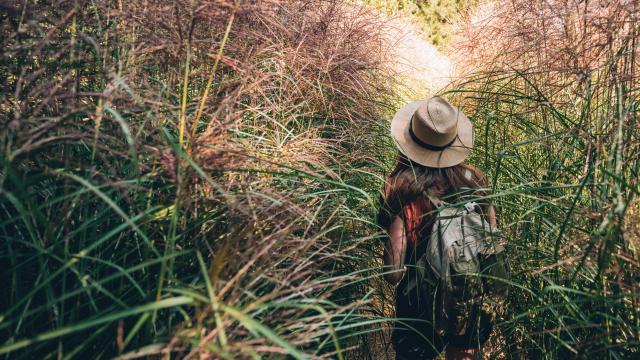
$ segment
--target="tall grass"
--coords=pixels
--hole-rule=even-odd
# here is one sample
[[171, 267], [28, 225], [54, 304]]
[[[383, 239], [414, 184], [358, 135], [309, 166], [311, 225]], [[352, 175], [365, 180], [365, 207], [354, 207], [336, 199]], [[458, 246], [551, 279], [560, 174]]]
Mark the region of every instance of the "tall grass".
[[166, 355], [191, 358], [308, 357], [344, 357], [357, 346], [368, 319], [365, 312], [372, 296], [367, 277], [378, 277], [370, 248], [379, 233], [371, 224], [387, 146], [379, 140], [386, 131], [383, 114], [393, 98], [384, 64], [385, 53], [378, 21], [364, 9], [336, 0], [242, 2], [178, 1], [165, 2], [76, 1], [55, 3], [26, 3], [12, 8], [2, 20], [2, 103], [0, 107], [2, 148], [0, 182], [2, 290], [0, 297], [0, 353], [3, 358], [127, 358]]
[[509, 298], [504, 305], [504, 317], [500, 327], [501, 338], [496, 337], [496, 356], [511, 358], [634, 358], [640, 350], [638, 281], [640, 272], [637, 234], [629, 230], [638, 220], [638, 172], [640, 168], [638, 123], [637, 4], [613, 1], [579, 2], [545, 1], [502, 1], [493, 3], [492, 12], [482, 25], [469, 28], [457, 45], [467, 55], [465, 69], [480, 69], [453, 88], [451, 95], [465, 105], [476, 123], [479, 148], [474, 159], [493, 178], [494, 200], [500, 210], [501, 226], [509, 240], [509, 248], [515, 275]]
[[[387, 330], [393, 313], [390, 288], [381, 284], [381, 232], [373, 222], [382, 181], [395, 157], [385, 120], [396, 106], [393, 75], [387, 72], [384, 25], [371, 11], [340, 0], [284, 1], [80, 1], [7, 3], [0, 18], [0, 146], [0, 267], [0, 356], [4, 358], [134, 358], [138, 357], [239, 358], [384, 358], [390, 355]], [[640, 350], [638, 290], [640, 253], [638, 193], [639, 143], [636, 46], [638, 10], [636, 2], [609, 1], [579, 2], [506, 0], [494, 2], [488, 22], [462, 29], [455, 43], [463, 68], [479, 71], [461, 76], [446, 95], [465, 110], [475, 123], [477, 147], [471, 160], [489, 175], [514, 274], [505, 303], [494, 304], [500, 315], [494, 335], [483, 351], [486, 358], [634, 358]]]
[[380, 11], [393, 17], [400, 17], [407, 21], [412, 21], [422, 33], [426, 40], [441, 48], [446, 48], [456, 31], [455, 24], [465, 17], [469, 11], [477, 6], [481, 2], [477, 0], [441, 0], [437, 1], [415, 0], [364, 0], [363, 2], [374, 7]]

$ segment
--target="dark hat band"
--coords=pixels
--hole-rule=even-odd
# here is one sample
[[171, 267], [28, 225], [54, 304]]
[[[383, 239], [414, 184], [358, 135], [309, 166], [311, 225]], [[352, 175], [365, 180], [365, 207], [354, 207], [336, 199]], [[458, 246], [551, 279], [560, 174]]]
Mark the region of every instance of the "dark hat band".
[[420, 146], [428, 150], [435, 151], [442, 151], [450, 147], [455, 141], [458, 137], [457, 134], [449, 143], [442, 146], [438, 146], [430, 144], [424, 142], [416, 136], [412, 128], [413, 120], [413, 118], [412, 118], [409, 125], [409, 133], [414, 142], [418, 144]]

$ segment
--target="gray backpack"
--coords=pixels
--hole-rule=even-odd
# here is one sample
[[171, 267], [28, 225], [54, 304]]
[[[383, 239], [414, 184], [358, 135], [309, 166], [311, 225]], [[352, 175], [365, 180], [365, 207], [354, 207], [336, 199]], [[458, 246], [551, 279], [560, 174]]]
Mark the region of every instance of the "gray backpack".
[[491, 228], [488, 218], [482, 212], [482, 208], [475, 202], [468, 202], [463, 205], [452, 205], [425, 194], [438, 210], [425, 253], [417, 260], [414, 275], [408, 281], [405, 291], [418, 291], [428, 306], [430, 313], [428, 317], [435, 324], [434, 328], [441, 334], [464, 335], [469, 329], [472, 315], [479, 312], [485, 298], [503, 295], [505, 285], [504, 279], [508, 278], [508, 266], [503, 245], [501, 245], [498, 230]]

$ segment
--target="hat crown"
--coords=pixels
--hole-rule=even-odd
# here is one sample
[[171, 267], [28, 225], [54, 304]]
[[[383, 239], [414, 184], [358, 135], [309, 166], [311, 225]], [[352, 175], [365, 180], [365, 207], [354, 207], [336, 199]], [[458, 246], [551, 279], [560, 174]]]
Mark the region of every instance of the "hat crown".
[[436, 96], [429, 99], [418, 107], [414, 113], [411, 121], [411, 125], [413, 132], [418, 139], [427, 144], [435, 146], [443, 146], [452, 142], [457, 137], [458, 123], [458, 110], [442, 98]]
[[428, 99], [410, 102], [396, 112], [391, 123], [391, 134], [400, 152], [413, 162], [427, 167], [442, 168], [450, 167], [459, 164], [467, 158], [473, 145], [473, 124], [462, 112], [442, 98], [436, 96]]

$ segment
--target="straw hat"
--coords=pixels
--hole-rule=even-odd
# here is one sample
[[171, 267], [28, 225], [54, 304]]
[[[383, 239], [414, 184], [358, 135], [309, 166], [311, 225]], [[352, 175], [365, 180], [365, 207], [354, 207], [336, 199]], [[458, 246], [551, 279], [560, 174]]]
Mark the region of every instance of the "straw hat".
[[391, 124], [391, 133], [400, 151], [412, 161], [425, 166], [439, 168], [449, 167], [459, 164], [468, 156], [473, 145], [473, 126], [470, 120], [459, 110], [440, 97], [435, 96], [426, 100], [412, 102], [406, 105], [395, 114]]

